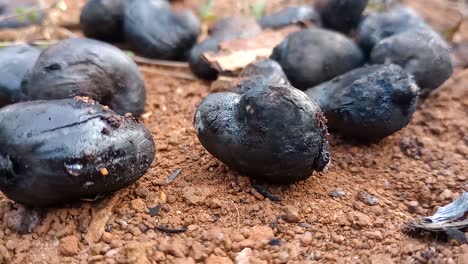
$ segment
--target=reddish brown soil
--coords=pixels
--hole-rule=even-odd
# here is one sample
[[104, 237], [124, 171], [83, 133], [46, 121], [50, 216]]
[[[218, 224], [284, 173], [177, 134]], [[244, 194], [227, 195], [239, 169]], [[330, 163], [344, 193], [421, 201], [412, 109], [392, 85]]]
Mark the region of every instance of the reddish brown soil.
[[[149, 172], [136, 184], [115, 195], [123, 197], [115, 206], [106, 224], [106, 232], [93, 243], [87, 243], [92, 222], [100, 219], [92, 211], [104, 206], [105, 200], [75, 203], [64, 208], [25, 213], [23, 208], [0, 195], [0, 263], [233, 263], [334, 263], [468, 263], [468, 246], [429, 235], [413, 237], [404, 232], [406, 223], [419, 217], [432, 214], [436, 208], [449, 202], [463, 191], [468, 191], [468, 121], [468, 71], [457, 70], [453, 78], [421, 104], [410, 126], [377, 144], [367, 145], [352, 145], [333, 135], [330, 139], [333, 161], [328, 172], [314, 175], [306, 181], [286, 187], [270, 186], [271, 191], [285, 200], [277, 203], [266, 200], [253, 190], [248, 178], [240, 176], [207, 153], [197, 140], [192, 123], [193, 114], [198, 104], [209, 92], [209, 84], [201, 81], [190, 81], [152, 74], [144, 74], [149, 94], [145, 122], [151, 130], [157, 145], [157, 158]], [[185, 233], [172, 235], [159, 231], [154, 227], [163, 225], [173, 228], [189, 227]], [[35, 226], [30, 234], [21, 235], [16, 232], [24, 228], [21, 223]], [[183, 170], [171, 184], [166, 184], [166, 178], [177, 169]], [[159, 204], [163, 206], [156, 216], [150, 216], [148, 208], [153, 208]], [[337, 190], [345, 191], [345, 196], [333, 198], [330, 193]], [[33, 220], [41, 220], [36, 227]]]

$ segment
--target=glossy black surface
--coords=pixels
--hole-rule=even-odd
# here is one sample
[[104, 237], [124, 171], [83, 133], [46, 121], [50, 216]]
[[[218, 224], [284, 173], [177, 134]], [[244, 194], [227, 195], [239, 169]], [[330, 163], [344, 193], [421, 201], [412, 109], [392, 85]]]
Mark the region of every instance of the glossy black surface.
[[77, 98], [51, 101], [35, 101], [19, 103], [0, 109], [0, 190], [9, 198], [24, 205], [39, 207], [57, 205], [82, 198], [92, 197], [121, 189], [135, 182], [146, 172], [154, 158], [155, 152], [155, 145], [150, 131], [134, 118], [121, 116], [90, 99]]

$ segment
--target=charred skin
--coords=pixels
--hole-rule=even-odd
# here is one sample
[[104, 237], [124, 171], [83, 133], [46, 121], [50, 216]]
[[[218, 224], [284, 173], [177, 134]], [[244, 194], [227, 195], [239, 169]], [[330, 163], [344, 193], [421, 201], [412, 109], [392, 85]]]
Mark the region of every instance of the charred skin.
[[133, 50], [144, 56], [157, 59], [176, 60], [186, 60], [190, 50], [196, 42], [200, 31], [200, 20], [189, 10], [172, 11], [168, 2], [164, 0], [133, 0], [131, 1], [126, 1], [124, 7], [125, 11], [124, 28], [126, 38]]
[[82, 198], [112, 192], [128, 186], [137, 180], [146, 172], [154, 158], [155, 146], [150, 131], [135, 119], [118, 115], [92, 100], [76, 99], [50, 101], [35, 101], [20, 103], [8, 106], [0, 110], [0, 189], [7, 197], [23, 205], [41, 207], [57, 205]]
[[287, 77], [281, 67], [276, 61], [269, 59], [265, 59], [260, 61], [252, 63], [246, 66], [241, 73], [240, 78], [239, 84], [234, 87], [231, 91], [237, 93], [245, 93], [249, 89], [256, 86], [261, 82], [271, 85], [290, 85], [289, 81]]
[[261, 28], [254, 19], [245, 17], [235, 16], [220, 19], [209, 31], [210, 37], [194, 46], [190, 53], [189, 60], [189, 64], [192, 71], [197, 77], [208, 80], [216, 80], [218, 76], [219, 72], [201, 57], [206, 52], [215, 52], [219, 50], [219, 42], [229, 40], [247, 38], [252, 37], [261, 32]]
[[40, 50], [31, 46], [25, 45], [20, 45], [0, 49], [0, 107], [17, 102], [21, 99], [21, 83], [23, 79], [31, 70], [40, 54]]
[[346, 34], [357, 27], [361, 20], [363, 12], [366, 7], [368, 3], [368, 0], [315, 0], [315, 7], [320, 15], [323, 27], [341, 32]]
[[327, 124], [330, 130], [334, 130], [347, 137], [354, 138], [364, 141], [377, 141], [400, 130], [409, 123], [415, 111], [418, 99], [419, 88], [411, 77], [400, 67], [396, 65], [374, 65], [353, 70], [330, 81], [307, 90], [306, 94], [318, 103], [328, 120]]
[[277, 29], [292, 25], [312, 23], [318, 24], [320, 22], [320, 18], [318, 14], [313, 7], [305, 5], [301, 6], [290, 6], [270, 15], [263, 16], [259, 21], [259, 23], [263, 29], [271, 28], [273, 29]]
[[411, 9], [400, 6], [398, 6], [386, 12], [380, 13], [372, 13], [367, 16], [358, 27], [356, 38], [359, 45], [365, 53], [367, 55], [369, 55], [374, 46], [382, 40], [384, 39], [411, 29], [429, 29], [429, 27], [421, 16]]
[[447, 44], [438, 34], [431, 30], [421, 29], [409, 30], [385, 39], [379, 42], [373, 49], [371, 55], [370, 62], [374, 64], [393, 63], [401, 66], [407, 72], [413, 75], [416, 81], [421, 88], [421, 93], [426, 94], [442, 85], [451, 75], [453, 71], [453, 67], [449, 48]]
[[29, 76], [25, 78], [22, 88], [27, 100], [48, 100], [72, 98], [76, 96], [86, 96], [98, 101], [102, 104], [107, 105], [113, 110], [120, 114], [131, 113], [135, 116], [140, 116], [144, 110], [146, 98], [145, 84], [136, 64], [124, 53], [117, 48], [105, 43], [89, 39], [66, 39], [51, 46], [41, 54]]
[[123, 22], [124, 16], [124, 0], [89, 0], [82, 10], [80, 17], [80, 25], [84, 35], [88, 37], [105, 41], [120, 41], [124, 40]]
[[294, 87], [304, 90], [308, 88], [326, 81], [351, 70], [359, 67], [364, 64], [364, 58], [359, 48], [348, 38], [341, 34], [326, 30], [318, 29], [305, 29], [300, 31], [292, 33], [279, 45], [273, 51], [271, 58], [277, 61], [282, 67], [288, 78]]
[[328, 143], [326, 139], [327, 132], [324, 118], [318, 106], [302, 92], [290, 86], [280, 86], [270, 85], [260, 82], [241, 95], [229, 92], [211, 94], [205, 98], [195, 113], [194, 124], [200, 142], [210, 153], [233, 169], [253, 178], [259, 179], [278, 184], [289, 184], [309, 178], [313, 171], [322, 171], [329, 162]]

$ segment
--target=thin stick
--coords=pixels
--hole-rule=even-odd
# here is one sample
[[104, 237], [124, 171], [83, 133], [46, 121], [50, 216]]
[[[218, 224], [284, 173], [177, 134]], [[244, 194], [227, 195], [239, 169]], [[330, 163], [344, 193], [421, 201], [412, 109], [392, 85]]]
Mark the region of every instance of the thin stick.
[[156, 69], [152, 68], [144, 67], [140, 67], [140, 70], [143, 72], [152, 73], [166, 76], [183, 79], [189, 80], [193, 81], [198, 79], [193, 75], [188, 73], [186, 73], [176, 72], [172, 71]]
[[24, 45], [28, 44], [29, 45], [36, 46], [51, 45], [55, 43], [54, 41], [50, 41], [36, 40], [38, 41], [20, 42], [0, 42], [0, 47], [6, 47], [13, 46]]
[[5, 16], [0, 16], [0, 22], [16, 18], [34, 13], [40, 12], [42, 11], [46, 11], [50, 9], [54, 8], [58, 5], [61, 0], [56, 0], [51, 4], [45, 7], [41, 7], [28, 9], [23, 12], [24, 13], [11, 15]]
[[189, 67], [188, 63], [184, 62], [169, 61], [165, 60], [160, 60], [152, 59], [136, 56], [135, 57], [134, 55], [133, 60], [138, 63], [154, 65], [172, 67], [187, 68]]
[[240, 229], [240, 213], [237, 205], [234, 201], [233, 203], [235, 208], [237, 212], [237, 229]]

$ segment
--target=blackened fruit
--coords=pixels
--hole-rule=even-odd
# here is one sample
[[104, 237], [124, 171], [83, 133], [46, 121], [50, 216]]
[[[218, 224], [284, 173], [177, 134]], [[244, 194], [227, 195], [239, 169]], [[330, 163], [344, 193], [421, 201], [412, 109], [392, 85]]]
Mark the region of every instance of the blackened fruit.
[[368, 0], [315, 0], [315, 7], [321, 17], [322, 24], [324, 27], [344, 33], [348, 33], [357, 27], [362, 18], [362, 14], [368, 3]]
[[[44, 21], [45, 15], [43, 10], [43, 6], [36, 0], [0, 0], [0, 16], [9, 17], [12, 18], [2, 19], [0, 22], [0, 29], [11, 28], [19, 28], [41, 23]], [[36, 9], [39, 10], [28, 14], [25, 12], [32, 9]]]
[[84, 35], [88, 37], [106, 41], [122, 41], [124, 38], [123, 26], [124, 8], [124, 0], [89, 0], [82, 10], [80, 17], [80, 25]]
[[255, 87], [245, 88], [246, 92], [241, 95], [229, 92], [215, 93], [206, 97], [196, 111], [194, 121], [196, 132], [201, 143], [210, 153], [233, 169], [253, 178], [260, 179], [279, 184], [289, 184], [309, 178], [313, 171], [322, 171], [330, 161], [326, 136], [327, 132], [324, 118], [319, 107], [302, 92], [290, 86], [280, 86], [269, 85], [265, 82], [249, 83]]
[[120, 114], [131, 113], [136, 116], [141, 115], [144, 110], [146, 98], [145, 84], [136, 64], [123, 52], [114, 46], [98, 41], [90, 39], [66, 39], [51, 46], [41, 54], [31, 73], [30, 77], [25, 79], [23, 86], [23, 92], [28, 100], [46, 100], [72, 98], [76, 96], [88, 96], [98, 101], [102, 104], [107, 105], [113, 110]]
[[270, 15], [263, 16], [259, 21], [260, 26], [265, 29], [270, 28], [276, 29], [292, 25], [312, 23], [318, 24], [320, 22], [320, 18], [318, 14], [313, 7], [305, 5], [303, 6], [290, 6]]
[[419, 88], [411, 77], [400, 67], [396, 65], [375, 65], [367, 67], [359, 68], [306, 91], [307, 95], [319, 104], [327, 119], [329, 128], [338, 132], [347, 137], [372, 141], [379, 140], [398, 131], [408, 124], [416, 108]]
[[249, 64], [245, 67], [241, 73], [240, 78], [239, 84], [231, 90], [232, 92], [239, 93], [243, 93], [247, 91], [246, 89], [249, 89], [256, 86], [256, 82], [263, 82], [270, 85], [290, 85], [289, 81], [286, 76], [280, 65], [276, 61], [269, 59], [266, 59]]
[[369, 14], [358, 27], [356, 39], [359, 45], [367, 55], [369, 54], [374, 46], [383, 39], [405, 31], [410, 29], [421, 28], [428, 28], [428, 26], [425, 22], [424, 19], [413, 10], [405, 7], [397, 6], [386, 12]]
[[124, 28], [126, 39], [135, 51], [147, 57], [159, 59], [176, 60], [186, 60], [188, 57], [188, 53], [196, 42], [200, 31], [200, 21], [190, 10], [182, 10], [173, 12], [168, 2], [164, 0], [131, 0], [125, 2], [125, 7]]
[[350, 39], [341, 34], [326, 30], [318, 29], [305, 29], [300, 31], [292, 33], [278, 46], [274, 50], [271, 58], [279, 62], [291, 83], [295, 87], [303, 90], [331, 79], [339, 75], [364, 65], [364, 59], [361, 51]]
[[450, 53], [448, 46], [443, 39], [432, 30], [420, 29], [408, 30], [385, 39], [379, 42], [373, 49], [371, 55], [370, 62], [374, 64], [393, 63], [401, 66], [407, 72], [413, 75], [416, 81], [421, 88], [424, 94], [437, 88], [451, 76], [453, 69]]
[[190, 67], [194, 74], [200, 78], [210, 80], [215, 80], [218, 76], [218, 71], [212, 67], [209, 63], [202, 58], [203, 53], [211, 51], [215, 52], [219, 50], [218, 42], [225, 40], [239, 39], [252, 37], [261, 32], [261, 28], [254, 19], [245, 17], [234, 16], [230, 17], [227, 17], [220, 20], [209, 30], [210, 37], [194, 46], [190, 53], [189, 61]]
[[248, 78], [256, 76], [260, 76], [267, 80], [268, 83], [274, 85], [276, 84], [289, 85], [288, 79], [278, 62], [270, 59], [266, 59], [247, 65], [243, 70], [241, 74], [241, 78]]
[[21, 204], [40, 207], [57, 205], [81, 198], [88, 198], [118, 190], [131, 184], [137, 180], [147, 171], [155, 156], [155, 146], [150, 131], [134, 118], [121, 116], [92, 100], [83, 98], [61, 100], [24, 102], [8, 106], [0, 110], [0, 189], [7, 197]]
[[33, 67], [41, 51], [31, 46], [25, 45], [18, 45], [0, 49], [0, 107], [17, 102], [21, 99], [21, 83], [24, 77]]

